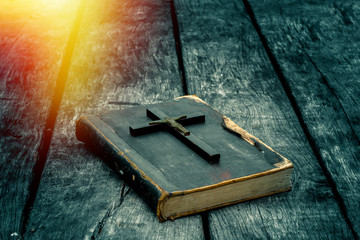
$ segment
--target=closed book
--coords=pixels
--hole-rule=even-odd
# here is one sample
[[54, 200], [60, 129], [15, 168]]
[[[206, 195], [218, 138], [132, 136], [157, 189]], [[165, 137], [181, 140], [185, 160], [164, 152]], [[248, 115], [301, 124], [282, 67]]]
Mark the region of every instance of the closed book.
[[89, 115], [81, 117], [76, 123], [76, 133], [77, 139], [100, 152], [103, 160], [111, 166], [148, 204], [155, 212], [160, 222], [176, 218], [273, 194], [291, 190], [291, 175], [293, 167], [290, 161], [273, 150], [257, 138], [247, 132], [196, 96], [184, 96], [171, 101], [106, 112], [98, 115]]

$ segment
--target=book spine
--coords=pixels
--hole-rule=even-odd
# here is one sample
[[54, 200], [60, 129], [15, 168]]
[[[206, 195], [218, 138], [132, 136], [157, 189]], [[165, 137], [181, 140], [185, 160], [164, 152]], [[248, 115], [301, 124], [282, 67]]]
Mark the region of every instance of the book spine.
[[161, 215], [159, 211], [159, 201], [164, 198], [167, 193], [158, 186], [147, 176], [131, 161], [130, 157], [125, 154], [125, 150], [131, 153], [131, 158], [142, 158], [135, 151], [131, 151], [131, 147], [122, 139], [118, 136], [114, 130], [98, 117], [93, 115], [81, 117], [76, 123], [76, 136], [78, 140], [83, 142], [99, 155], [101, 156], [102, 160], [108, 164], [114, 171], [120, 175], [122, 179], [132, 187], [138, 195], [142, 197], [152, 210], [156, 212], [160, 221], [162, 221]]

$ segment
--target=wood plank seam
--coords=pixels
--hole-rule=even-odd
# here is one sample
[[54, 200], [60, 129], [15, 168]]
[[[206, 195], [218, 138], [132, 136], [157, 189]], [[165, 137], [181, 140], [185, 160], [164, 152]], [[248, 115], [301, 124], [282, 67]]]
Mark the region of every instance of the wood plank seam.
[[274, 55], [270, 49], [266, 39], [261, 30], [251, 6], [248, 0], [242, 0], [246, 10], [257, 33], [269, 58], [270, 61], [280, 81], [296, 115], [307, 139], [310, 145], [329, 184], [334, 195], [334, 197], [339, 206], [342, 215], [353, 235], [354, 239], [358, 239], [359, 237], [354, 229], [353, 225], [349, 218], [346, 206], [342, 197], [337, 189], [336, 184], [331, 175], [328, 169], [327, 169], [319, 151], [318, 152], [318, 147], [314, 139], [311, 135], [309, 130], [305, 123], [299, 107], [282, 71], [280, 66]]
[[[176, 51], [178, 59], [179, 68], [180, 72], [183, 89], [184, 96], [189, 94], [188, 89], [183, 58], [180, 33], [179, 26], [176, 9], [175, 7], [174, 0], [169, 0], [170, 4], [170, 9], [172, 21], [174, 38], [176, 47]], [[204, 238], [206, 240], [210, 240], [210, 234], [209, 217], [207, 212], [200, 214], [203, 228]]]
[[333, 96], [334, 96], [342, 111], [350, 127], [352, 134], [356, 140], [359, 145], [360, 145], [360, 141], [355, 131], [352, 123], [341, 102], [339, 98], [332, 87], [330, 85], [327, 79], [323, 73], [321, 71], [316, 64], [308, 54], [303, 46], [303, 45], [299, 39], [299, 42], [302, 47], [303, 47], [304, 51], [305, 54], [311, 63], [314, 67], [319, 73], [325, 85], [330, 91]]
[[20, 231], [22, 238], [26, 232], [28, 222], [33, 204], [34, 204], [37, 192], [41, 179], [42, 173], [46, 162], [54, 128], [60, 104], [71, 64], [72, 55], [74, 50], [85, 6], [86, 0], [81, 0], [79, 7], [77, 11], [73, 26], [64, 51], [64, 54], [56, 82], [56, 85], [54, 90], [54, 94], [46, 122], [38, 151], [37, 157], [32, 172], [32, 178], [29, 187], [29, 193], [22, 213]]
[[183, 61], [182, 48], [181, 43], [179, 26], [178, 19], [176, 14], [176, 10], [174, 2], [174, 0], [169, 0], [170, 4], [171, 20], [172, 18], [173, 31], [176, 48], [177, 57], [178, 59], [179, 69], [181, 76], [181, 80], [183, 88], [183, 94], [185, 95], [189, 95], [188, 90], [186, 77], [184, 64]]
[[203, 230], [204, 234], [204, 238], [205, 240], [209, 240], [211, 239], [210, 232], [210, 228], [208, 212], [204, 212], [199, 215], [201, 215]]
[[[300, 39], [296, 36], [295, 37], [299, 43], [305, 55], [318, 73], [319, 73], [325, 86], [329, 89], [331, 93], [335, 98], [336, 100], [343, 112], [348, 124], [350, 127], [352, 134], [356, 140], [358, 144], [360, 144], [360, 140], [348, 115], [340, 99], [336, 93], [334, 89], [329, 83], [329, 82], [324, 74], [319, 68], [312, 58], [310, 56], [306, 50], [306, 48]], [[278, 0], [280, 16], [284, 19], [282, 8]], [[343, 14], [340, 9], [341, 14]], [[289, 30], [290, 31], [289, 27], [287, 27]]]

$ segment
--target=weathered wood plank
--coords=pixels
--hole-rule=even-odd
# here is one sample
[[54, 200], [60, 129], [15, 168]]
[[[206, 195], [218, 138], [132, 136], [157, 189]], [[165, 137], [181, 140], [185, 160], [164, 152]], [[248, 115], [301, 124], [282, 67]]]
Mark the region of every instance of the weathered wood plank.
[[[190, 94], [196, 94], [236, 122], [240, 126], [261, 139], [283, 155], [290, 159], [294, 164], [293, 189], [289, 192], [209, 212], [209, 228], [211, 239], [286, 239], [329, 238], [352, 238], [352, 233], [344, 219], [330, 187], [301, 127], [283, 88], [272, 67], [264, 49], [241, 1], [222, 1], [218, 0], [194, 1], [179, 1], [175, 1], [180, 25], [184, 63]], [[286, 47], [280, 50], [287, 51]]]
[[51, 103], [51, 98], [54, 92], [55, 82], [58, 74], [63, 53], [77, 9], [77, 4], [73, 3], [71, 8], [66, 7], [60, 9], [52, 3], [45, 6], [28, 2], [3, 0], [0, 4], [0, 128], [0, 215], [1, 222], [0, 227], [0, 239], [7, 239], [16, 238], [20, 235], [23, 210], [29, 195], [29, 187], [33, 177], [33, 168], [37, 158], [45, 124]]
[[359, 100], [360, 92], [359, 70], [358, 63], [360, 59], [360, 31], [358, 27], [360, 23], [360, 3], [356, 1], [339, 2], [335, 1], [322, 2], [306, 1], [301, 2], [281, 0], [277, 2], [249, 1], [261, 30], [266, 39], [270, 50], [280, 67], [279, 71], [284, 77], [284, 82], [289, 88], [305, 125], [313, 147], [319, 154], [318, 158], [323, 165], [339, 195], [339, 202], [343, 204], [346, 213], [357, 236], [360, 237], [360, 157], [360, 104]]
[[52, 142], [48, 160], [45, 167], [37, 198], [33, 208], [26, 237], [30, 239], [46, 238], [53, 239], [61, 238], [66, 239], [124, 239], [143, 238], [150, 239], [187, 237], [194, 239], [203, 237], [202, 225], [200, 216], [195, 216], [177, 221], [160, 224], [155, 215], [140, 198], [125, 186], [120, 178], [101, 161], [101, 157], [93, 153], [75, 138], [75, 122], [81, 115], [98, 113], [106, 110], [126, 108], [135, 105], [167, 100], [182, 95], [182, 90], [173, 36], [169, 4], [161, 0], [134, 0], [118, 1], [114, 0], [98, 1], [94, 0], [87, 2], [78, 42], [72, 61], [72, 66], [63, 98]]
[[[109, 239], [110, 235], [114, 239], [197, 239], [205, 237], [201, 233], [199, 236], [199, 232], [202, 232], [202, 226], [197, 223], [193, 226], [194, 222], [194, 218], [199, 218], [199, 216], [182, 218], [183, 219], [178, 219], [173, 222], [169, 221], [163, 223], [159, 223], [157, 218], [154, 218], [153, 212], [148, 211], [147, 207], [132, 189], [126, 188], [124, 189], [126, 201], [123, 202], [119, 208], [114, 207], [113, 212], [102, 229], [99, 239]], [[176, 234], [174, 234], [174, 227], [177, 227]]]

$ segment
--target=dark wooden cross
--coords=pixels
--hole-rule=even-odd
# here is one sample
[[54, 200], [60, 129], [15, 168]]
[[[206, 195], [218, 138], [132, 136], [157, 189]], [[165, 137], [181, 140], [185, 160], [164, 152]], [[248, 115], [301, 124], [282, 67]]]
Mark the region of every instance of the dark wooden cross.
[[218, 163], [220, 159], [220, 154], [215, 151], [215, 150], [193, 134], [192, 134], [183, 126], [199, 123], [205, 122], [205, 115], [202, 114], [198, 115], [183, 115], [179, 117], [175, 118], [168, 117], [165, 113], [154, 107], [146, 109], [147, 116], [154, 121], [129, 127], [131, 136], [137, 136], [146, 134], [162, 130], [168, 131], [176, 137], [194, 151], [210, 163]]

